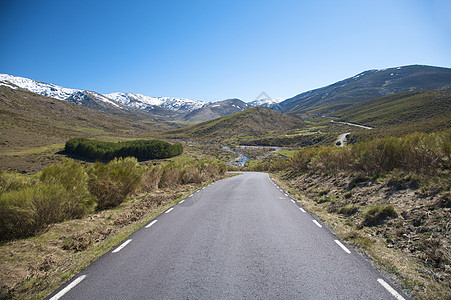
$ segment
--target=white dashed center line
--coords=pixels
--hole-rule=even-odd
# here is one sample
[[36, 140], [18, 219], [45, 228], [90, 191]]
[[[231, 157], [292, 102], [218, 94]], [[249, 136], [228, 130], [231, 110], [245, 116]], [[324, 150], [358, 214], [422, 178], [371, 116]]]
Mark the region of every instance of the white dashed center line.
[[179, 204], [183, 203], [185, 200], [186, 199], [184, 199], [180, 201]]
[[380, 278], [376, 280], [397, 299], [401, 300], [405, 300], [405, 298], [403, 297], [387, 283], [382, 279]]
[[306, 211], [301, 207], [298, 208], [304, 213], [306, 213]]
[[61, 298], [63, 296], [73, 288], [77, 285], [83, 280], [86, 278], [86, 275], [82, 275], [76, 279], [71, 283], [63, 289], [50, 299], [51, 300], [57, 300]]
[[322, 228], [322, 225], [318, 222], [316, 220], [312, 220], [314, 224], [315, 223], [318, 227]]
[[157, 222], [159, 220], [155, 220], [153, 221], [146, 226], [145, 227], [145, 228], [149, 228]]
[[166, 214], [170, 212], [175, 208], [172, 207], [168, 209], [165, 213]]
[[291, 201], [292, 203], [296, 203], [295, 202], [292, 198]]
[[133, 240], [131, 239], [128, 240], [121, 245], [113, 251], [112, 252], [112, 253], [116, 253], [120, 251]]
[[339, 240], [334, 240], [346, 253], [350, 254], [351, 252], [348, 248], [343, 245]]

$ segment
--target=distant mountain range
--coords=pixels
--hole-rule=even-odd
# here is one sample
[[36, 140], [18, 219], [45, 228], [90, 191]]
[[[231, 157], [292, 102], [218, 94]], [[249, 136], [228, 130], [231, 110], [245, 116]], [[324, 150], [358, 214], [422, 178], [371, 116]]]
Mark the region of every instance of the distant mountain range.
[[163, 97], [152, 97], [139, 94], [127, 93], [114, 93], [102, 94], [92, 91], [66, 88], [25, 78], [0, 73], [0, 84], [14, 89], [21, 88], [40, 95], [71, 102], [101, 111], [115, 114], [119, 111], [125, 111], [149, 114], [158, 120], [173, 120], [193, 122], [201, 122], [228, 115], [255, 107], [264, 107], [299, 116], [307, 116], [327, 114], [350, 106], [363, 101], [402, 92], [418, 90], [451, 90], [451, 69], [429, 66], [414, 65], [380, 70], [370, 70], [322, 88], [305, 92], [286, 100], [265, 98], [246, 103], [238, 99], [230, 99], [211, 102], [179, 98]]
[[336, 110], [344, 108], [363, 101], [402, 92], [418, 90], [451, 90], [451, 68], [446, 68], [417, 65], [408, 66], [377, 70], [372, 70], [366, 71], [354, 76], [325, 87], [305, 92], [284, 101], [279, 104], [282, 112], [301, 115], [305, 114], [310, 115], [318, 115], [332, 112]]
[[256, 106], [270, 107], [283, 100], [281, 99], [259, 99], [249, 103], [246, 103], [238, 99], [229, 99], [210, 102], [180, 98], [164, 97], [152, 97], [139, 94], [118, 92], [114, 93], [102, 94], [92, 91], [67, 88], [52, 84], [39, 82], [31, 79], [4, 74], [0, 74], [0, 85], [6, 86], [14, 89], [19, 88], [27, 90], [36, 94], [74, 103], [103, 111], [122, 110], [137, 110], [146, 112], [157, 116], [188, 121], [204, 121], [242, 111]]

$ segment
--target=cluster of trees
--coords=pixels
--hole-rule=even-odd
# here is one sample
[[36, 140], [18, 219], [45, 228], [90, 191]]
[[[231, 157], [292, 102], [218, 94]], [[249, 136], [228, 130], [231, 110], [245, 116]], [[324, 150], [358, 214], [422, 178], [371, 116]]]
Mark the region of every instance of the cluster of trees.
[[92, 140], [81, 138], [75, 138], [66, 142], [65, 151], [67, 154], [71, 154], [91, 159], [111, 160], [112, 159], [122, 157], [135, 157], [140, 160], [157, 159], [169, 158], [180, 154], [183, 152], [183, 148], [181, 144], [171, 144], [167, 142], [158, 140], [138, 140], [118, 142], [117, 143]]

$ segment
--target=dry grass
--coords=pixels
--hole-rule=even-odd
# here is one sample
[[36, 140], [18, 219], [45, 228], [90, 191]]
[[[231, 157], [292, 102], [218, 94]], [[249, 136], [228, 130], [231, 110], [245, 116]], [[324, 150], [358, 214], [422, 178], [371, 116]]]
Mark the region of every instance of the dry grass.
[[[375, 266], [389, 273], [403, 285], [405, 294], [422, 299], [449, 299], [451, 295], [450, 277], [451, 271], [449, 267], [451, 248], [451, 242], [448, 222], [451, 218], [449, 200], [449, 182], [436, 182], [432, 180], [420, 187], [406, 183], [400, 186], [393, 186], [391, 178], [375, 180], [362, 179], [352, 185], [354, 178], [344, 175], [325, 175], [311, 174], [288, 179], [273, 175], [276, 182], [291, 194], [305, 209], [318, 216], [331, 228], [338, 237], [357, 247], [357, 251], [361, 251], [373, 260]], [[375, 223], [365, 224], [364, 220], [370, 215], [374, 216], [383, 211], [387, 213]], [[324, 191], [329, 190], [327, 197], [334, 201], [317, 201], [320, 197], [316, 191]]]

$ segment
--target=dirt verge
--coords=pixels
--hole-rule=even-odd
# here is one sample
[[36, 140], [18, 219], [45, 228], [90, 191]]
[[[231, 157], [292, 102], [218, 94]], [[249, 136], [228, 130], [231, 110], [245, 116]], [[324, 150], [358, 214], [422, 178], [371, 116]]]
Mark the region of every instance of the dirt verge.
[[280, 174], [273, 175], [277, 180], [302, 206], [318, 216], [342, 239], [355, 246], [361, 253], [370, 257], [376, 265], [389, 273], [401, 283], [407, 293], [416, 298], [433, 299], [451, 299], [451, 215], [450, 184], [449, 179], [420, 179], [414, 176], [393, 173], [381, 178], [370, 178], [360, 175], [335, 174], [331, 175], [309, 174], [292, 177]]

